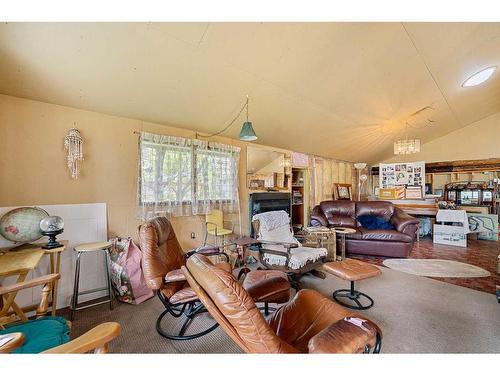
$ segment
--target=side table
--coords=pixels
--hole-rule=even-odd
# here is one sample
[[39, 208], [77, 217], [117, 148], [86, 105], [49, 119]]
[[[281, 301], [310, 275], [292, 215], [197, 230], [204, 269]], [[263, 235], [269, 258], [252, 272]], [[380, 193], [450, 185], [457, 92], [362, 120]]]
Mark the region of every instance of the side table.
[[247, 255], [246, 253], [248, 246], [260, 243], [260, 241], [250, 237], [242, 237], [238, 237], [229, 239], [228, 245], [236, 245], [237, 248], [238, 260], [243, 267], [240, 270], [238, 274], [238, 281], [243, 274], [245, 275], [251, 271], [247, 266]]
[[345, 236], [348, 234], [352, 234], [357, 232], [354, 229], [350, 228], [340, 227], [333, 228], [333, 229], [337, 235], [341, 235], [341, 260], [347, 259], [346, 258], [346, 251]]
[[305, 228], [303, 237], [304, 241], [302, 245], [312, 247], [322, 247], [327, 249], [326, 261], [336, 261], [336, 233], [333, 229], [325, 227], [309, 227]]
[[[58, 242], [63, 246], [55, 248], [49, 249], [43, 249], [45, 255], [49, 255], [50, 259], [50, 273], [60, 273], [61, 253], [66, 250], [68, 244], [68, 240], [62, 240]], [[52, 317], [56, 315], [57, 303], [57, 298], [58, 286], [59, 280], [55, 280], [52, 292], [51, 313]], [[39, 245], [41, 246], [46, 245], [44, 243]]]

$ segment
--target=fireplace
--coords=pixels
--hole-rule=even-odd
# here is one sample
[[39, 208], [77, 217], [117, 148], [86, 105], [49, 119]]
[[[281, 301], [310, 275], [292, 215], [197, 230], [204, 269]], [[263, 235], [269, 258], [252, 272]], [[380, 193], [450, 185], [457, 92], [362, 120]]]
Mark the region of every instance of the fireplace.
[[254, 193], [250, 194], [249, 215], [249, 219], [250, 231], [252, 238], [254, 234], [251, 222], [253, 215], [265, 212], [281, 210], [286, 211], [290, 216], [291, 198], [289, 193], [271, 192], [264, 192], [260, 193]]

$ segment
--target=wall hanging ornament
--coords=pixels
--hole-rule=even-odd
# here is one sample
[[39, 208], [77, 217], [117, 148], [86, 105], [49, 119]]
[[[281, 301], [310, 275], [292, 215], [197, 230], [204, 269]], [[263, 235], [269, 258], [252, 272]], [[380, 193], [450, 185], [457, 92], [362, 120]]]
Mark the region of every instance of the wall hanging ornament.
[[64, 141], [64, 146], [67, 153], [67, 166], [71, 173], [71, 177], [75, 179], [79, 177], [80, 171], [80, 164], [83, 159], [83, 140], [78, 129], [74, 128], [69, 130], [69, 134], [65, 136]]

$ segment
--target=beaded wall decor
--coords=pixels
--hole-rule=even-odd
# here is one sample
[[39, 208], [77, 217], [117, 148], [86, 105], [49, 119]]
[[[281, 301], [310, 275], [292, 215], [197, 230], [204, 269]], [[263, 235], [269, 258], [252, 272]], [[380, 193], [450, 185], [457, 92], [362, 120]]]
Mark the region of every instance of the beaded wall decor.
[[80, 164], [83, 159], [83, 140], [80, 133], [78, 129], [72, 127], [69, 131], [68, 135], [65, 136], [64, 141], [64, 146], [67, 153], [67, 165], [73, 179], [77, 179], [80, 173]]

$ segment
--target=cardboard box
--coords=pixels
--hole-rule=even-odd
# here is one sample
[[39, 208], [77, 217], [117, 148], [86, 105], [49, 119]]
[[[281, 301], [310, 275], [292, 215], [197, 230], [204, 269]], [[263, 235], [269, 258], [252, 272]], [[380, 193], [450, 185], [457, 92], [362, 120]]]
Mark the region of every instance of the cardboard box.
[[405, 199], [422, 199], [422, 187], [420, 186], [416, 187], [414, 186], [410, 186], [412, 187], [407, 187], [405, 191]]
[[463, 227], [459, 226], [448, 225], [434, 224], [433, 231], [433, 243], [440, 244], [455, 246], [463, 247], [467, 247], [467, 235]]
[[379, 197], [380, 199], [393, 200], [404, 199], [405, 197], [405, 188], [403, 187], [398, 187], [394, 188], [381, 188], [379, 191]]

